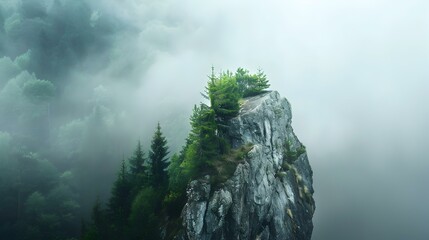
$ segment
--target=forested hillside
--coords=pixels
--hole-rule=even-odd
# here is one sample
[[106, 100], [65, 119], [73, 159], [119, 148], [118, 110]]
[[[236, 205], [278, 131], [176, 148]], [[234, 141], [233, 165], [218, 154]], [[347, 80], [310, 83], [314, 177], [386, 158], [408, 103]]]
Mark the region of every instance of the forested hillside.
[[[252, 74], [240, 67], [235, 73], [227, 71], [216, 75], [213, 69], [203, 95], [210, 104], [202, 103], [195, 105], [190, 120], [191, 130], [181, 151], [176, 153], [171, 152], [159, 122], [151, 139], [141, 139], [151, 145], [143, 146], [139, 140], [133, 153], [123, 152], [125, 142], [132, 142], [136, 139], [129, 139], [114, 126], [123, 124], [106, 104], [110, 101], [103, 93], [103, 87], [96, 88], [98, 95], [87, 117], [76, 119], [62, 125], [58, 122], [58, 116], [53, 116], [59, 109], [68, 105], [57, 95], [65, 90], [61, 82], [42, 80], [35, 76], [43, 76], [42, 72], [31, 72], [32, 68], [28, 67], [35, 55], [30, 50], [12, 60], [8, 57], [2, 58], [0, 63], [8, 72], [0, 92], [1, 131], [0, 136], [0, 195], [5, 197], [0, 198], [0, 237], [6, 239], [142, 239], [160, 239], [160, 225], [166, 224], [165, 219], [177, 219], [186, 199], [185, 192], [186, 186], [191, 180], [206, 174], [211, 174], [220, 182], [234, 169], [234, 164], [221, 161], [229, 156], [239, 158], [249, 149], [232, 150], [225, 122], [238, 114], [240, 99], [261, 93], [270, 85], [262, 71]], [[170, 221], [168, 228], [173, 232], [180, 222]]]
[[[104, 204], [110, 197], [110, 190], [123, 157], [127, 159], [138, 138], [150, 141], [149, 137], [141, 135], [152, 131], [159, 115], [143, 107], [136, 99], [136, 91], [130, 91], [140, 85], [140, 81], [133, 77], [131, 71], [124, 72], [121, 63], [122, 55], [126, 50], [121, 41], [137, 35], [137, 31], [114, 13], [104, 8], [103, 4], [84, 0], [70, 1], [30, 0], [0, 1], [0, 239], [74, 239], [80, 238], [84, 222], [89, 221], [92, 208], [97, 198]], [[170, 138], [174, 149], [184, 134], [178, 129]], [[165, 124], [166, 128], [171, 130], [177, 119], [184, 118], [175, 111], [171, 111], [177, 118]], [[150, 54], [144, 50], [141, 58], [146, 59]], [[127, 95], [127, 101], [122, 101], [122, 95]], [[148, 65], [138, 64], [141, 69]]]
[[269, 85], [265, 75], [260, 71], [256, 74], [251, 74], [246, 70], [239, 68], [235, 74], [228, 71], [215, 76], [213, 69], [204, 96], [210, 101], [210, 105], [202, 103], [194, 106], [193, 112], [190, 118], [191, 130], [181, 151], [172, 155], [171, 160], [167, 159], [169, 153], [167, 143], [159, 124], [156, 129], [151, 142], [150, 149], [146, 157], [139, 140], [132, 157], [127, 161], [123, 160], [117, 175], [117, 179], [112, 187], [112, 194], [106, 205], [98, 201], [93, 207], [91, 222], [83, 228], [83, 239], [89, 240], [98, 239], [161, 239], [162, 234], [165, 239], [172, 238], [181, 227], [179, 217], [186, 200], [186, 188], [189, 182], [206, 174], [212, 175], [214, 184], [219, 184], [230, 176], [233, 172], [237, 163], [231, 163], [230, 159], [241, 160], [250, 149], [250, 146], [244, 146], [239, 149], [232, 149], [226, 121], [236, 116], [240, 108], [239, 102], [242, 98], [262, 93]]
[[[132, 232], [133, 221], [137, 223], [143, 208], [152, 208], [152, 204], [158, 204], [153, 213], [156, 219], [165, 208], [164, 201], [181, 204], [185, 185], [198, 172], [193, 151], [219, 136], [197, 141], [202, 122], [207, 114], [213, 119], [215, 110], [206, 105], [197, 105], [193, 115], [192, 132], [182, 153], [175, 154], [183, 143], [189, 128], [185, 122], [191, 112], [180, 105], [171, 106], [171, 101], [163, 102], [165, 89], [157, 86], [141, 87], [141, 83], [152, 80], [142, 72], [153, 60], [153, 50], [162, 48], [151, 36], [145, 36], [143, 42], [152, 46], [139, 50], [138, 57], [129, 39], [139, 39], [140, 32], [152, 28], [149, 24], [138, 30], [121, 15], [100, 3], [82, 0], [75, 1], [25, 0], [25, 1], [0, 1], [0, 197], [0, 239], [63, 239], [80, 238], [83, 232], [88, 236], [94, 233], [91, 218], [94, 209], [98, 209], [104, 221], [109, 221], [108, 233], [127, 234]], [[225, 79], [237, 76], [236, 85], [241, 84], [238, 75], [251, 76], [243, 70], [234, 75], [223, 73]], [[151, 135], [158, 120], [166, 134], [158, 127], [152, 143]], [[170, 19], [164, 17], [159, 20], [166, 26], [171, 25]], [[209, 146], [211, 156], [216, 153], [218, 146]], [[122, 206], [115, 212], [109, 211], [115, 206]], [[206, 122], [212, 125], [210, 130], [213, 135], [214, 122]], [[125, 200], [121, 194], [130, 190]], [[181, 211], [172, 206], [171, 211]], [[214, 123], [219, 124], [220, 119], [216, 118]], [[137, 149], [132, 152], [138, 140]], [[201, 82], [208, 81], [202, 77]]]

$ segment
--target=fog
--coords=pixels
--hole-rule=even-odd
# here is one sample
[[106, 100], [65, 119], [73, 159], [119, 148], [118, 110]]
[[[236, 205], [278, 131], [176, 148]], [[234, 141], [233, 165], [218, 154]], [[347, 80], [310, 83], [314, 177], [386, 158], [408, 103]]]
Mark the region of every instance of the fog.
[[[86, 202], [83, 212], [90, 208], [96, 195], [106, 198], [122, 157], [128, 157], [139, 138], [146, 150], [157, 122], [161, 122], [172, 152], [180, 150], [189, 129], [188, 120], [193, 105], [199, 103], [212, 66], [218, 71], [246, 68], [250, 70], [263, 69], [271, 83], [271, 87], [289, 100], [293, 111], [293, 126], [298, 137], [306, 146], [313, 169], [316, 207], [313, 240], [356, 239], [428, 239], [429, 210], [425, 205], [429, 200], [428, 180], [429, 156], [427, 149], [429, 138], [425, 127], [429, 121], [428, 93], [429, 87], [429, 4], [425, 1], [350, 0], [224, 1], [169, 1], [26, 0], [3, 0], [0, 4], [0, 135], [0, 152], [2, 136], [6, 136], [53, 161], [59, 169], [76, 168], [75, 163], [87, 172], [80, 175], [82, 183], [93, 182], [82, 190], [82, 197]], [[54, 84], [54, 93], [38, 94], [33, 101], [25, 86], [38, 80], [46, 80]], [[97, 167], [102, 158], [103, 168]]]

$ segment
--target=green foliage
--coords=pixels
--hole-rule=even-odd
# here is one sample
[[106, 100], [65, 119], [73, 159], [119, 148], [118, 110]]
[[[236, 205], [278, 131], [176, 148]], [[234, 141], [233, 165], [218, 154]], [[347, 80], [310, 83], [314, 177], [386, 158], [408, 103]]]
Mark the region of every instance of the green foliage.
[[194, 106], [193, 113], [190, 119], [191, 121], [191, 131], [189, 135], [187, 145], [182, 153], [183, 160], [180, 165], [185, 179], [189, 180], [194, 178], [199, 174], [201, 174], [212, 159], [219, 154], [219, 139], [216, 134], [215, 112], [211, 108], [204, 104], [200, 104], [200, 107]]
[[296, 150], [292, 150], [291, 147], [292, 144], [291, 144], [290, 140], [286, 140], [284, 144], [283, 155], [283, 160], [288, 163], [292, 163], [300, 157], [298, 156], [300, 156], [306, 152], [305, 148], [306, 147], [302, 145], [297, 148]]
[[216, 131], [215, 114], [214, 110], [207, 106], [208, 105], [201, 104], [199, 108], [194, 106], [194, 112], [191, 118], [191, 125], [192, 129], [189, 138], [196, 149], [190, 151], [194, 151], [194, 155], [198, 158], [201, 163], [206, 163], [215, 156], [219, 153], [219, 143], [218, 138], [216, 135]]
[[211, 106], [216, 115], [216, 122], [221, 129], [225, 129], [226, 125], [226, 121], [236, 116], [238, 113], [240, 107], [238, 101], [240, 98], [240, 90], [237, 83], [236, 78], [230, 72], [226, 72], [217, 77], [212, 77], [208, 83], [208, 87], [207, 88]]
[[[79, 215], [80, 206], [77, 200], [77, 196], [73, 187], [73, 176], [70, 172], [61, 174], [50, 162], [42, 158], [37, 154], [28, 151], [23, 148], [18, 149], [12, 148], [6, 148], [0, 157], [0, 201], [0, 239], [64, 239], [72, 237], [77, 237], [79, 233]], [[0, 134], [3, 140], [1, 145], [9, 145], [10, 137], [6, 134]]]
[[265, 74], [260, 70], [255, 74], [250, 74], [249, 71], [242, 68], [238, 68], [235, 74], [235, 78], [238, 86], [239, 91], [242, 97], [247, 97], [257, 95], [261, 93], [270, 86], [267, 79]]
[[138, 192], [140, 187], [143, 186], [148, 179], [146, 161], [147, 159], [145, 158], [141, 143], [139, 140], [133, 154], [133, 155], [129, 160], [130, 176], [130, 180], [131, 180], [134, 187], [134, 192]]
[[28, 197], [25, 203], [26, 214], [30, 217], [35, 218], [40, 217], [43, 212], [45, 209], [46, 205], [46, 201], [45, 197], [40, 193], [41, 192], [35, 191]]
[[133, 155], [129, 160], [130, 168], [130, 173], [133, 175], [138, 175], [143, 173], [146, 171], [145, 162], [144, 152], [143, 152], [141, 143], [142, 142], [138, 141], [136, 148]]
[[[105, 211], [100, 204], [94, 206], [92, 223], [85, 232], [84, 239], [160, 239], [160, 225], [164, 226], [168, 234], [180, 230], [180, 213], [186, 201], [186, 187], [190, 181], [209, 173], [215, 187], [220, 185], [234, 173], [237, 165], [247, 157], [248, 152], [252, 149], [252, 145], [244, 145], [237, 149], [231, 149], [228, 133], [228, 121], [237, 115], [239, 111], [241, 98], [258, 94], [264, 91], [269, 85], [265, 75], [260, 71], [256, 74], [251, 74], [246, 70], [239, 68], [235, 74], [228, 72], [222, 73], [218, 76], [212, 74], [206, 90], [210, 105], [203, 104], [195, 105], [190, 120], [191, 130], [180, 153], [172, 156], [169, 164], [167, 157], [168, 153], [167, 142], [158, 123], [151, 142], [148, 163], [145, 157], [139, 140], [132, 157], [129, 160], [129, 170], [124, 163], [112, 188], [112, 194]], [[43, 197], [36, 195], [31, 200], [36, 204], [42, 202]], [[285, 157], [293, 157], [301, 151], [292, 156], [292, 152], [286, 149]], [[169, 219], [166, 223], [162, 221]]]
[[198, 153], [198, 149], [200, 145], [199, 142], [194, 142], [188, 146], [185, 151], [183, 156], [183, 160], [180, 166], [183, 179], [185, 179], [187, 183], [198, 175], [200, 171], [203, 167], [204, 166], [204, 162], [199, 157]]
[[190, 119], [191, 125], [191, 131], [189, 135], [185, 146], [179, 155], [174, 155], [171, 160], [171, 164], [168, 172], [170, 177], [169, 186], [170, 192], [165, 200], [168, 206], [183, 196], [187, 185], [189, 181], [205, 174], [211, 174], [215, 182], [222, 182], [227, 178], [232, 175], [238, 162], [242, 160], [251, 148], [247, 146], [231, 151], [227, 122], [238, 114], [240, 107], [240, 99], [243, 97], [252, 96], [263, 92], [269, 85], [264, 73], [260, 71], [256, 74], [251, 74], [246, 70], [239, 68], [235, 74], [228, 71], [215, 76], [213, 69], [208, 84], [205, 97], [210, 100], [210, 106], [203, 104], [194, 107], [192, 115]]
[[159, 239], [160, 214], [168, 183], [167, 170], [169, 167], [167, 160], [168, 151], [166, 138], [163, 136], [160, 125], [158, 124], [152, 140], [149, 156], [150, 162], [146, 162], [140, 141], [139, 141], [133, 154], [129, 161], [131, 167], [127, 168], [125, 161], [123, 159], [117, 178], [112, 187], [111, 196], [105, 210], [98, 201], [93, 210], [92, 222], [88, 228], [84, 229], [84, 239], [89, 240], [97, 239], [109, 240], [126, 239], [130, 240], [149, 239]]
[[125, 231], [127, 225], [127, 221], [130, 214], [130, 207], [132, 199], [131, 191], [132, 187], [126, 167], [125, 160], [123, 160], [118, 176], [116, 180], [113, 185], [112, 190], [111, 196], [109, 200], [108, 206], [108, 210], [109, 218], [112, 224], [112, 234], [117, 238], [121, 238]]
[[253, 96], [261, 93], [270, 86], [265, 74], [260, 70], [255, 74], [250, 74], [249, 71], [242, 68], [239, 68], [234, 75], [228, 71], [219, 74], [219, 76], [215, 76], [213, 68], [207, 88], [206, 89], [207, 95], [203, 95], [210, 100], [211, 108], [215, 114], [215, 120], [217, 133], [215, 134], [220, 137], [221, 152], [224, 153], [228, 152], [229, 141], [228, 130], [228, 121], [239, 113], [240, 105], [240, 98]]
[[167, 168], [169, 163], [167, 162], [168, 160], [167, 156], [169, 152], [168, 151], [166, 138], [162, 135], [160, 124], [158, 123], [157, 127], [152, 140], [151, 145], [151, 150], [149, 151], [150, 167], [151, 173], [150, 171], [151, 185], [155, 188], [166, 189], [168, 182]]
[[91, 217], [92, 221], [88, 228], [83, 234], [83, 239], [86, 240], [106, 240], [110, 239], [108, 228], [107, 215], [105, 211], [102, 207], [101, 203], [99, 199], [97, 199], [95, 204], [92, 210], [92, 214]]
[[[197, 172], [195, 167], [191, 165], [182, 165], [184, 158], [184, 153], [188, 151], [184, 148], [180, 155], [175, 154], [171, 157], [171, 161], [168, 169], [169, 183], [168, 188], [169, 192], [164, 199], [164, 204], [167, 214], [171, 217], [179, 218], [182, 209], [186, 201], [186, 188], [192, 176], [196, 176]], [[193, 163], [188, 161], [186, 164]]]
[[230, 150], [229, 152], [221, 155], [212, 161], [210, 164], [212, 171], [211, 180], [215, 187], [224, 182], [232, 176], [238, 164], [244, 161], [247, 156], [248, 152], [253, 149], [253, 145], [249, 144], [245, 144], [239, 148]]
[[182, 190], [183, 191], [178, 192], [174, 191], [169, 192], [166, 196], [164, 200], [164, 203], [165, 209], [167, 213], [170, 217], [180, 217], [181, 212], [183, 207], [186, 202], [186, 192]]
[[133, 201], [131, 214], [129, 219], [130, 221], [130, 231], [129, 235], [127, 239], [154, 239], [152, 240], [160, 239], [159, 232], [159, 220], [157, 215], [155, 211], [156, 206], [159, 200], [159, 194], [156, 190], [151, 187], [147, 187], [142, 189]]
[[171, 158], [170, 164], [168, 168], [169, 184], [169, 190], [174, 193], [179, 193], [184, 191], [188, 182], [186, 178], [187, 177], [184, 177], [183, 169], [181, 165], [183, 161], [182, 154], [180, 156], [176, 154], [174, 154]]

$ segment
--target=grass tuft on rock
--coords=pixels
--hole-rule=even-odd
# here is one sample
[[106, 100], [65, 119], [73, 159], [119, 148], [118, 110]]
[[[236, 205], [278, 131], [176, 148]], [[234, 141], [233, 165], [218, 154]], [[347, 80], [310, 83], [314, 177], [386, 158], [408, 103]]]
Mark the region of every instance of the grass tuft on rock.
[[231, 177], [234, 173], [238, 164], [243, 162], [248, 157], [248, 153], [252, 150], [253, 146], [252, 144], [245, 144], [238, 148], [230, 150], [228, 153], [222, 155], [218, 158], [212, 161], [211, 164], [212, 173], [210, 174], [212, 183], [214, 187], [218, 186], [223, 183]]

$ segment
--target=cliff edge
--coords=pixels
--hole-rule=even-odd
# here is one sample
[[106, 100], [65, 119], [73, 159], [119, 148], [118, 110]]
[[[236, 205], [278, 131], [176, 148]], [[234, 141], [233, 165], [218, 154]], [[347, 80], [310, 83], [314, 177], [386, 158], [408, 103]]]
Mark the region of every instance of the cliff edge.
[[291, 125], [292, 114], [289, 102], [276, 91], [272, 91], [244, 99], [238, 116], [229, 121], [229, 131], [234, 149], [246, 144], [253, 146], [242, 163], [239, 163], [233, 175], [224, 183], [216, 188], [210, 184], [210, 176], [190, 182], [187, 191], [187, 202], [182, 212], [183, 231], [176, 238], [185, 240], [229, 240], [238, 239], [283, 240], [302, 240], [311, 239], [313, 226], [312, 219], [315, 208], [315, 204], [313, 199], [312, 172], [304, 147], [295, 135]]

